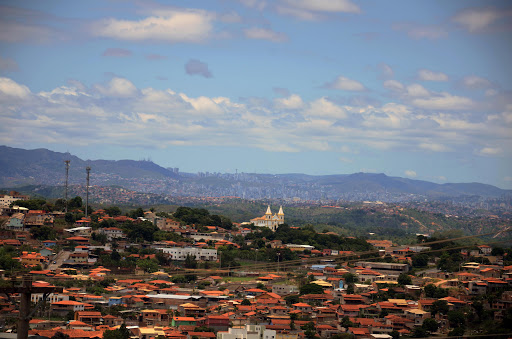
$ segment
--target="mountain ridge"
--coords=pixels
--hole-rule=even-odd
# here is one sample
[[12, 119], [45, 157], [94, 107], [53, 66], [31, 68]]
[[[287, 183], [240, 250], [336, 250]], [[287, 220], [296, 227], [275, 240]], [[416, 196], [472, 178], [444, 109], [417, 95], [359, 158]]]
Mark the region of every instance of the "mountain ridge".
[[104, 185], [118, 185], [151, 193], [163, 193], [167, 191], [180, 194], [189, 193], [196, 196], [211, 196], [215, 194], [257, 197], [284, 197], [303, 196], [310, 199], [337, 199], [382, 200], [378, 197], [394, 196], [388, 199], [406, 199], [407, 195], [431, 197], [469, 196], [498, 197], [512, 194], [512, 190], [502, 189], [492, 185], [480, 183], [448, 183], [440, 184], [423, 180], [389, 176], [383, 173], [363, 173], [319, 175], [312, 175], [299, 173], [277, 174], [261, 174], [253, 173], [197, 175], [188, 173], [180, 174], [147, 160], [83, 160], [69, 153], [56, 152], [42, 148], [31, 150], [0, 146], [0, 187], [14, 187], [29, 184], [64, 185], [64, 160], [71, 160], [69, 179], [70, 184], [83, 184], [85, 180], [85, 166], [91, 166], [94, 183]]

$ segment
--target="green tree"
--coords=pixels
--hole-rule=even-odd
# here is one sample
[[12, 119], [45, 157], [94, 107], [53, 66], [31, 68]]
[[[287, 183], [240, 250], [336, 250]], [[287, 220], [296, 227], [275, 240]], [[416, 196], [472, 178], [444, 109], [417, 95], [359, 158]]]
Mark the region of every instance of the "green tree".
[[285, 300], [287, 305], [292, 305], [296, 303], [300, 302], [299, 295], [295, 295], [294, 294], [283, 297]]
[[464, 327], [466, 322], [466, 318], [463, 312], [459, 311], [449, 311], [448, 313], [447, 311], [448, 320], [452, 328]]
[[357, 283], [358, 281], [358, 277], [354, 274], [350, 273], [346, 273], [342, 276], [345, 281], [346, 284]]
[[68, 209], [73, 209], [77, 208], [77, 209], [82, 207], [83, 203], [82, 199], [80, 196], [76, 196], [76, 197], [69, 200], [68, 203]]
[[434, 301], [431, 308], [431, 312], [432, 316], [434, 316], [438, 313], [443, 314], [447, 314], [449, 310], [448, 304], [446, 300], [438, 300]]
[[73, 223], [77, 220], [76, 219], [73, 213], [69, 212], [68, 211], [65, 215], [65, 221], [68, 223]]
[[138, 267], [142, 269], [146, 272], [151, 273], [157, 271], [159, 267], [158, 263], [156, 260], [148, 259], [141, 259], [137, 260], [137, 267]]
[[130, 331], [126, 328], [125, 324], [122, 324], [119, 329], [113, 330], [106, 330], [103, 334], [103, 339], [129, 339], [130, 337]]
[[412, 257], [412, 266], [416, 268], [426, 267], [428, 264], [429, 258], [427, 254], [417, 254]]
[[140, 217], [144, 217], [144, 210], [140, 207], [134, 210], [129, 211], [127, 214], [130, 218], [136, 219]]
[[246, 298], [242, 300], [241, 305], [248, 306], [252, 305], [251, 304], [251, 302], [247, 299]]
[[55, 230], [51, 227], [47, 226], [35, 226], [30, 228], [30, 232], [33, 238], [39, 240], [49, 240], [54, 239], [56, 238], [56, 234]]
[[70, 336], [59, 331], [55, 333], [51, 338], [52, 339], [70, 339]]
[[105, 212], [106, 213], [110, 216], [113, 217], [118, 216], [122, 214], [122, 212], [120, 208], [116, 206], [112, 206], [110, 207], [104, 208]]
[[324, 291], [323, 287], [317, 284], [311, 283], [307, 283], [309, 284], [304, 285], [301, 287], [300, 288], [300, 295], [311, 294], [320, 294], [324, 293]]
[[436, 320], [432, 318], [428, 318], [424, 320], [422, 326], [424, 329], [430, 333], [435, 332], [438, 328], [439, 326]]
[[405, 273], [401, 273], [399, 276], [397, 281], [399, 285], [403, 286], [406, 285], [411, 285], [412, 283], [412, 279], [409, 275]]
[[304, 330], [304, 334], [306, 338], [311, 339], [316, 337], [316, 328], [314, 323], [313, 322], [309, 322], [300, 328]]
[[185, 259], [184, 266], [185, 268], [189, 268], [193, 269], [197, 268], [197, 261], [194, 255], [187, 254], [186, 258]]
[[424, 287], [424, 290], [426, 297], [431, 298], [433, 298], [437, 288], [436, 287], [434, 284], [429, 284]]

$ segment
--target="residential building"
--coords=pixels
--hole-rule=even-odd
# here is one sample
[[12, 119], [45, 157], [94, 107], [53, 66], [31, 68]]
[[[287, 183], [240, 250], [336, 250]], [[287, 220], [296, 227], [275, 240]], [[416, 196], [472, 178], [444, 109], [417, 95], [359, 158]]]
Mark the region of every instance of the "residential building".
[[184, 261], [188, 255], [194, 256], [196, 260], [209, 261], [217, 261], [217, 250], [215, 249], [202, 248], [190, 247], [173, 247], [171, 248], [159, 248], [157, 249], [169, 255], [171, 260]]

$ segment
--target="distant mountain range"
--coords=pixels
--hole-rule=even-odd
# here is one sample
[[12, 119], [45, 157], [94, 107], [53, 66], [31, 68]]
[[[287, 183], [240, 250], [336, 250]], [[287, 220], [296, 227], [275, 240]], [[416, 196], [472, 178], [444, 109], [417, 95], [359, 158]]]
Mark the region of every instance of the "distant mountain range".
[[91, 166], [91, 185], [105, 186], [116, 185], [142, 192], [187, 196], [237, 196], [249, 199], [261, 199], [265, 198], [288, 199], [296, 197], [307, 200], [337, 199], [356, 200], [372, 200], [393, 201], [416, 200], [423, 197], [434, 198], [477, 196], [488, 198], [508, 196], [512, 196], [512, 190], [506, 190], [490, 185], [478, 183], [453, 183], [439, 184], [431, 182], [397, 177], [390, 177], [384, 174], [361, 173], [317, 176], [301, 174], [280, 174], [276, 175], [266, 174], [193, 174], [185, 173], [179, 174], [170, 169], [164, 168], [150, 161], [116, 160], [83, 160], [68, 153], [55, 152], [45, 149], [29, 150], [0, 146], [0, 187], [11, 188], [24, 185], [43, 185], [58, 186], [64, 184], [65, 174], [64, 160], [70, 160], [69, 180], [70, 184], [85, 184], [85, 166]]

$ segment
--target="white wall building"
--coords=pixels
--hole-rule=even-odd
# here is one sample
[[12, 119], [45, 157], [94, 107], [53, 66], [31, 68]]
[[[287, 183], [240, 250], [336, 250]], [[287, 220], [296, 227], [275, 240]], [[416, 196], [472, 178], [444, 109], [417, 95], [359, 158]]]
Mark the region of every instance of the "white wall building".
[[98, 231], [99, 233], [107, 235], [106, 236], [108, 241], [112, 241], [112, 239], [117, 239], [124, 238], [126, 237], [122, 229], [115, 227], [110, 227], [106, 228], [103, 228]]
[[[51, 293], [46, 300], [47, 302], [52, 303], [63, 301], [68, 301], [70, 296], [63, 294], [56, 293], [58, 294]], [[36, 294], [31, 294], [31, 302], [36, 303], [40, 301], [43, 297], [43, 293], [34, 293]]]
[[245, 328], [229, 328], [227, 332], [217, 332], [217, 339], [276, 339], [276, 330], [269, 330], [265, 329], [265, 326], [261, 325], [246, 325]]
[[172, 260], [184, 261], [188, 255], [194, 255], [196, 260], [211, 261], [217, 261], [217, 249], [207, 249], [192, 247], [174, 247], [172, 248], [159, 248], [157, 249], [169, 255]]

